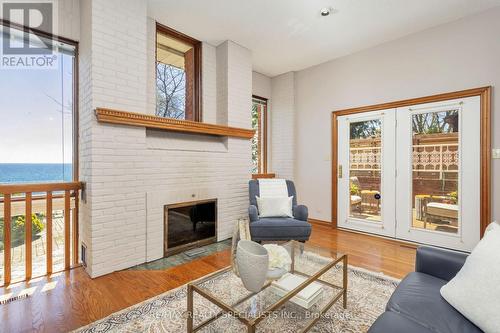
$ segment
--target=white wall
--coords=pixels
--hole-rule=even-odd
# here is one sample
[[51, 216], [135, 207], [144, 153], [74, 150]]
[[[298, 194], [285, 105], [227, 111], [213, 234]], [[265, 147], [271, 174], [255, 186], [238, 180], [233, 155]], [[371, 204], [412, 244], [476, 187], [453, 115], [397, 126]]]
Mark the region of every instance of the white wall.
[[272, 101], [272, 108], [270, 112], [271, 124], [271, 147], [269, 159], [269, 172], [275, 172], [277, 177], [294, 180], [294, 175], [295, 153], [294, 149], [296, 140], [294, 133], [295, 123], [295, 72], [290, 72], [271, 79]]
[[269, 101], [271, 97], [271, 78], [263, 74], [254, 71], [253, 73], [252, 71], [252, 94], [260, 97], [267, 98], [269, 103]]
[[[301, 198], [301, 202], [309, 206], [310, 217], [327, 221], [331, 219], [331, 111], [348, 108], [436, 94], [490, 85], [496, 87], [500, 86], [500, 45], [499, 41], [500, 23], [500, 8], [434, 28], [355, 54], [297, 72], [295, 83], [296, 92], [295, 169], [295, 178]], [[500, 122], [496, 107], [500, 102], [500, 96], [494, 92], [493, 97], [492, 123], [493, 147], [500, 147]], [[500, 160], [493, 160], [492, 176], [493, 203], [500, 202]], [[493, 218], [500, 219], [500, 205], [493, 204]]]
[[58, 29], [56, 32], [57, 35], [71, 39], [79, 42], [80, 36], [80, 0], [59, 0], [55, 2], [57, 3], [58, 15], [57, 19], [58, 23]]

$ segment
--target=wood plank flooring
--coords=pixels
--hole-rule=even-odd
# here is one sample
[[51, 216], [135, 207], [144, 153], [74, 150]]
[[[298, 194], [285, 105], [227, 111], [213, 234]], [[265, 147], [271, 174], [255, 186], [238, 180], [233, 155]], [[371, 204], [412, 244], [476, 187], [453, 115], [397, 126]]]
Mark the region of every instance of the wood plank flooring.
[[[184, 284], [230, 264], [230, 251], [223, 251], [185, 264], [162, 271], [121, 271], [91, 280], [81, 267], [47, 278], [42, 278], [0, 289], [0, 299], [7, 298], [10, 293], [15, 296], [24, 293], [30, 293], [29, 298], [21, 299], [0, 306], [0, 332], [65, 332], [83, 326], [117, 311]], [[327, 226], [314, 224], [310, 243], [349, 254], [349, 264], [400, 278], [414, 269], [415, 249], [396, 241], [334, 229]]]

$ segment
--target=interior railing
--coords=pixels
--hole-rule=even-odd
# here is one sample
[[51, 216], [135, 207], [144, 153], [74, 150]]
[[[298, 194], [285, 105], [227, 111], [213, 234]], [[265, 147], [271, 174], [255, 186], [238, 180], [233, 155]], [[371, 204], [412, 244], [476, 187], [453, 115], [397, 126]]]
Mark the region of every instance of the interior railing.
[[[78, 218], [79, 196], [82, 186], [82, 182], [65, 182], [61, 183], [27, 184], [8, 184], [0, 185], [0, 212], [3, 211], [3, 281], [4, 285], [24, 280], [29, 280], [33, 277], [33, 249], [32, 242], [34, 238], [41, 240], [41, 236], [33, 234], [33, 229], [38, 230], [44, 228], [44, 241], [38, 241], [37, 245], [43, 244], [43, 248], [46, 259], [46, 275], [54, 274], [53, 235], [54, 229], [53, 224], [55, 215], [58, 223], [57, 230], [61, 231], [64, 245], [63, 252], [64, 259], [62, 265], [58, 265], [57, 271], [66, 270], [78, 265], [79, 261], [78, 250]], [[12, 253], [14, 249], [22, 254], [18, 256], [24, 258], [24, 277], [17, 276], [12, 282]], [[24, 233], [24, 248], [22, 248], [22, 239], [13, 239], [13, 231], [21, 228]], [[44, 216], [41, 222], [37, 216]], [[32, 216], [31, 223], [26, 223]], [[16, 266], [18, 270], [22, 273], [22, 269]], [[41, 264], [37, 259], [37, 266]], [[39, 267], [34, 267], [40, 272]]]

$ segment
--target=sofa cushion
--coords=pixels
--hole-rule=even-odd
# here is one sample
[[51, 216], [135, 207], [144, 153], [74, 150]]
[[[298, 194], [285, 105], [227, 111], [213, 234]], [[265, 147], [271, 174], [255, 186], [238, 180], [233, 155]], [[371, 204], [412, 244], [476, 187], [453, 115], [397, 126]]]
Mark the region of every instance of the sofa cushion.
[[406, 278], [402, 280], [391, 297], [387, 305], [387, 310], [397, 313], [425, 327], [431, 331], [439, 333], [466, 333], [483, 332], [451, 306], [440, 294], [440, 288], [447, 283], [447, 281], [424, 273], [414, 272], [409, 274]]
[[452, 280], [441, 288], [441, 295], [456, 309], [472, 322], [487, 332], [496, 333], [500, 333], [500, 317], [498, 312], [500, 308], [500, 289], [499, 285], [500, 281], [500, 226], [496, 223], [491, 223], [484, 236], [479, 242], [468, 257], [463, 267]]
[[296, 239], [300, 240], [309, 238], [311, 231], [311, 226], [308, 222], [294, 219], [295, 218], [262, 218], [257, 221], [251, 223], [250, 227], [252, 239], [257, 240], [283, 240]]
[[388, 311], [381, 315], [373, 324], [368, 331], [368, 333], [428, 333], [432, 332], [421, 325], [396, 313]]

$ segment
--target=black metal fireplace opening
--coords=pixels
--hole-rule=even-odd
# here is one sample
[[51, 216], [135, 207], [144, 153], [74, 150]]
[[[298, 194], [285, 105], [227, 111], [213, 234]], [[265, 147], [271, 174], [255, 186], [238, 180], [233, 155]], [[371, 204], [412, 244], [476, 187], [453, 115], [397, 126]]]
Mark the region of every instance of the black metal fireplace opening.
[[208, 200], [203, 200], [167, 205], [164, 206], [164, 256], [168, 256], [212, 243], [216, 242], [217, 222], [217, 199], [212, 199]]

